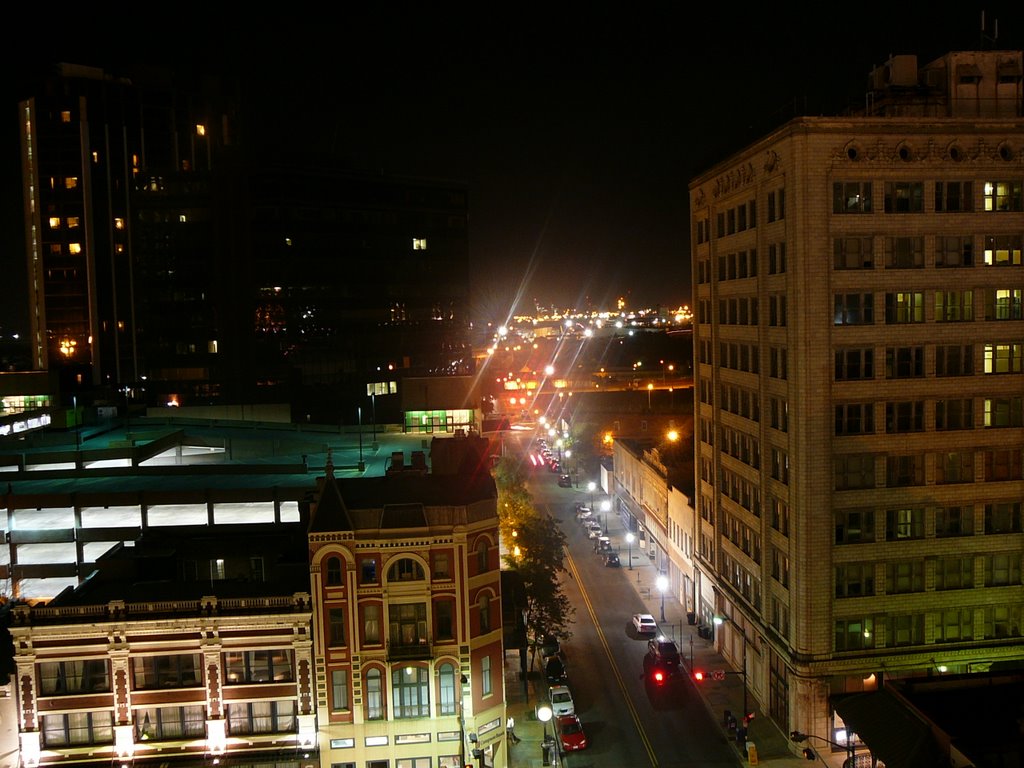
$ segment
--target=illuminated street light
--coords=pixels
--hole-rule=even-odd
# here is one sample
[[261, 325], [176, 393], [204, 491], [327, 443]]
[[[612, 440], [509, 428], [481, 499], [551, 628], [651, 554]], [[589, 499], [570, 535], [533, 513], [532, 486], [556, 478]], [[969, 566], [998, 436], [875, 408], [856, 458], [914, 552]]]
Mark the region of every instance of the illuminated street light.
[[668, 578], [663, 574], [659, 574], [656, 580], [656, 585], [661, 594], [661, 606], [660, 619], [663, 623], [666, 621], [665, 612], [665, 594], [668, 587]]
[[651, 394], [654, 387], [653, 383], [648, 383], [647, 387], [648, 397], [648, 410], [651, 410]]
[[740, 628], [733, 619], [726, 615], [716, 615], [712, 617], [714, 626], [719, 626], [728, 621], [741, 634], [743, 642], [742, 663], [743, 687], [743, 717], [747, 718], [750, 713], [748, 709], [747, 690], [747, 641], [745, 631]]
[[627, 532], [626, 537], [628, 552], [628, 567], [631, 571], [632, 569], [631, 545], [635, 538], [634, 534], [631, 532]]
[[550, 765], [550, 760], [549, 756], [551, 746], [553, 746], [553, 739], [549, 742], [547, 730], [547, 723], [551, 720], [553, 712], [551, 708], [547, 705], [543, 704], [537, 707], [536, 712], [537, 719], [542, 722], [543, 734], [542, 752], [544, 765]]

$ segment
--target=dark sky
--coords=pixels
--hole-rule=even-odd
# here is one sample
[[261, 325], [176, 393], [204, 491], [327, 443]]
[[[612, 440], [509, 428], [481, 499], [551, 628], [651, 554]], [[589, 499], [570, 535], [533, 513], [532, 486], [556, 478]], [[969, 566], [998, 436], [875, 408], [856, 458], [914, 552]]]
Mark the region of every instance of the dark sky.
[[[807, 11], [784, 4], [719, 3], [721, 10], [692, 13], [686, 1], [601, 9], [604, 4], [429, 5], [429, 15], [416, 5], [392, 4], [377, 11], [350, 11], [349, 5], [307, 7], [298, 22], [280, 14], [300, 13], [303, 3], [274, 6], [272, 17], [250, 6], [239, 16], [195, 8], [154, 24], [140, 18], [130, 33], [110, 18], [98, 23], [93, 7], [80, 20], [61, 15], [20, 62], [19, 75], [52, 59], [114, 67], [133, 62], [225, 71], [241, 76], [249, 106], [258, 107], [268, 132], [332, 152], [357, 169], [464, 180], [470, 188], [470, 237], [475, 317], [504, 320], [514, 302], [527, 311], [536, 299], [544, 304], [610, 306], [616, 296], [627, 295], [631, 305], [684, 303], [690, 298], [687, 184], [693, 176], [792, 116], [794, 102], [816, 114], [833, 114], [862, 101], [868, 72], [894, 54], [915, 53], [922, 65], [948, 51], [979, 48], [983, 9], [990, 38], [999, 19], [997, 48], [1024, 48], [1024, 3], [814, 3]], [[21, 224], [19, 194], [4, 196], [2, 267], [16, 274], [24, 257], [6, 233]], [[19, 174], [15, 93], [7, 101], [6, 175]]]

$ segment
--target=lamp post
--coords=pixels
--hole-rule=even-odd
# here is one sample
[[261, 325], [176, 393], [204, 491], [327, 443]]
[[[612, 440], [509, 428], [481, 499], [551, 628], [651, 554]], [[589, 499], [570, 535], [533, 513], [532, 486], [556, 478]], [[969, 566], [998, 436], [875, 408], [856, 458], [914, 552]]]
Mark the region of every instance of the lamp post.
[[596, 484], [593, 480], [587, 483], [587, 489], [590, 495], [590, 507], [593, 511], [594, 503], [594, 492], [596, 489]]
[[79, 420], [77, 408], [77, 395], [72, 395], [75, 425], [76, 452], [80, 450], [80, 437]]
[[666, 621], [665, 610], [665, 593], [668, 587], [668, 578], [663, 574], [659, 574], [656, 580], [656, 585], [661, 594], [661, 600], [660, 619], [663, 623]]
[[538, 719], [542, 722], [543, 734], [542, 753], [543, 765], [550, 765], [550, 750], [547, 731], [547, 723], [552, 719], [552, 709], [548, 706], [543, 704], [537, 707], [536, 714]]
[[652, 408], [651, 403], [651, 394], [654, 387], [653, 383], [648, 383], [647, 387], [648, 399], [648, 411], [651, 411]]
[[626, 536], [628, 555], [628, 569], [632, 570], [631, 545], [635, 538], [634, 534], [631, 532], [627, 532]]
[[713, 625], [720, 626], [727, 621], [741, 634], [743, 642], [742, 661], [743, 689], [743, 717], [746, 718], [749, 714], [747, 692], [747, 641], [745, 631], [740, 628], [730, 616], [726, 615], [715, 615], [713, 618]]
[[[605, 518], [611, 510], [611, 502], [606, 499], [602, 501], [600, 508]], [[601, 516], [599, 516], [599, 523], [603, 523]], [[607, 533], [607, 529], [605, 529], [605, 533]]]
[[360, 472], [365, 471], [365, 463], [363, 459], [362, 427], [361, 414], [361, 406], [357, 406], [358, 432], [359, 455], [358, 468]]
[[377, 442], [376, 437], [376, 428], [375, 405], [375, 391], [371, 393], [371, 403], [372, 411], [371, 415], [372, 421], [372, 440], [375, 447]]

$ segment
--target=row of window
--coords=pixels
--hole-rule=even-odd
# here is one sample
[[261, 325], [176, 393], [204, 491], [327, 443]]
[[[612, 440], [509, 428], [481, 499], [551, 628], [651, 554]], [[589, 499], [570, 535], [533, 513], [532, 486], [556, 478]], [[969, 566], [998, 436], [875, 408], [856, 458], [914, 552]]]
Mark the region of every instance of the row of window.
[[[425, 603], [400, 603], [388, 605], [388, 643], [393, 648], [404, 648], [428, 645], [432, 640], [449, 641], [455, 639], [455, 600], [438, 600], [433, 603], [433, 639], [428, 629], [427, 607]], [[382, 605], [375, 603], [366, 603], [359, 606], [359, 618], [362, 629], [361, 646], [381, 644]], [[348, 645], [346, 633], [349, 617], [348, 608], [327, 608], [328, 646], [333, 647], [344, 647]], [[475, 615], [477, 631], [481, 634], [489, 632], [497, 627], [496, 600], [489, 592], [481, 592], [477, 598]]]
[[1021, 555], [1005, 554], [940, 556], [932, 561], [918, 558], [880, 563], [874, 560], [840, 564], [835, 567], [835, 597], [842, 598], [925, 592], [929, 575], [934, 591], [943, 591], [1017, 585], [1021, 583]]
[[[145, 707], [132, 711], [136, 741], [202, 738], [206, 736], [206, 712], [203, 706]], [[113, 713], [109, 711], [75, 712], [59, 715], [42, 715], [42, 734], [44, 747], [50, 749], [79, 745], [113, 744]], [[232, 736], [297, 732], [297, 714], [295, 700], [275, 700], [271, 701], [232, 703], [226, 705], [228, 734]]]
[[[978, 210], [988, 212], [1019, 212], [1024, 210], [1024, 183], [1020, 180], [992, 181], [981, 184], [981, 198], [976, 198], [974, 181], [936, 181], [931, 187], [934, 195], [928, 200], [926, 192], [930, 186], [925, 181], [892, 181], [883, 183], [883, 212], [888, 213], [923, 213], [932, 211], [958, 213]], [[870, 214], [876, 210], [876, 202], [873, 198], [874, 187], [871, 181], [838, 181], [833, 183], [832, 194], [832, 213], [837, 214]]]
[[[77, 659], [38, 663], [39, 693], [44, 696], [71, 694], [82, 694], [112, 690], [108, 659]], [[133, 687], [137, 690], [202, 686], [202, 655], [197, 653], [185, 653], [160, 656], [137, 656], [132, 658]], [[289, 649], [269, 649], [271, 650], [227, 651], [222, 656], [225, 679], [228, 684], [279, 682], [294, 682], [293, 652]]]
[[[980, 345], [980, 361], [976, 361], [975, 345], [935, 345], [931, 369], [936, 377], [973, 376], [977, 370], [987, 375], [1020, 373], [1022, 369], [1021, 359], [1024, 354], [1024, 345], [1011, 343], [992, 343]], [[875, 352], [874, 347], [848, 347], [834, 350], [834, 377], [836, 381], [873, 380], [876, 373], [874, 362]], [[888, 379], [921, 378], [925, 377], [927, 347], [923, 345], [885, 348], [884, 378]]]
[[983, 506], [983, 515], [979, 518], [974, 506], [950, 506], [928, 509], [919, 507], [879, 510], [870, 508], [835, 510], [835, 543], [839, 545], [924, 539], [928, 530], [937, 538], [950, 538], [980, 534], [994, 535], [1021, 532], [1021, 501], [989, 502]]
[[974, 642], [979, 641], [1021, 637], [1021, 607], [1017, 605], [962, 607], [924, 613], [866, 616], [836, 620], [834, 645], [837, 652], [941, 643]]
[[[391, 674], [392, 694], [390, 705], [391, 717], [395, 719], [430, 717], [432, 710], [431, 698], [430, 671], [423, 667], [411, 665], [393, 669]], [[388, 706], [385, 695], [385, 671], [378, 667], [371, 667], [362, 674], [363, 714], [369, 720], [382, 720], [388, 718]], [[455, 665], [444, 663], [437, 668], [437, 685], [433, 705], [438, 716], [456, 715], [457, 700], [456, 695], [457, 672]], [[331, 709], [338, 712], [351, 710], [351, 683], [349, 670], [341, 669], [331, 671]], [[490, 656], [481, 658], [481, 694], [486, 697], [494, 693], [494, 673]]]
[[[718, 256], [718, 274], [717, 278], [719, 282], [730, 280], [756, 277], [758, 272], [758, 261], [756, 248], [748, 251], [742, 251]], [[786, 242], [768, 244], [767, 271], [769, 275], [781, 274], [787, 271]], [[696, 263], [697, 269], [697, 281], [700, 285], [712, 282], [711, 259], [698, 259]]]
[[[925, 486], [927, 457], [933, 455], [923, 453], [888, 455], [883, 456], [871, 453], [840, 454], [834, 457], [834, 489], [838, 491], [872, 489], [879, 487], [878, 480], [884, 480], [882, 488]], [[1014, 447], [984, 451], [984, 479], [988, 482], [999, 482], [1022, 479], [1021, 460], [1021, 451]], [[946, 454], [937, 454], [942, 458]]]
[[[928, 292], [933, 294], [935, 312], [931, 319], [926, 316], [926, 292], [919, 291], [888, 292], [884, 294], [884, 324], [920, 324], [932, 319], [936, 322], [951, 322], [974, 321], [974, 294], [969, 290]], [[870, 325], [875, 324], [875, 294], [870, 293], [839, 293], [834, 295], [834, 315], [833, 322], [835, 326]], [[1021, 319], [1021, 305], [1022, 289], [991, 289], [985, 292], [985, 320], [1008, 320]], [[720, 300], [720, 316], [722, 311]]]
[[922, 432], [932, 429], [937, 431], [968, 430], [975, 428], [976, 423], [986, 428], [1021, 426], [1021, 398], [984, 399], [981, 418], [976, 418], [974, 397], [933, 401], [934, 422], [929, 423], [926, 417], [928, 401], [921, 400], [839, 403], [834, 406], [834, 432], [835, 436], [872, 435], [880, 431], [884, 404], [884, 433], [891, 434]]
[[881, 267], [888, 269], [958, 268], [979, 265], [998, 267], [1022, 265], [1022, 243], [1024, 236], [1018, 234], [984, 235], [980, 261], [976, 260], [975, 238], [970, 235], [935, 235], [933, 250], [928, 251], [924, 235], [883, 237], [881, 249], [876, 248], [876, 237], [871, 235], [844, 236], [832, 239], [832, 265], [834, 270], [871, 270]]
[[[716, 237], [721, 237], [756, 228], [757, 224], [757, 207], [756, 200], [752, 199], [735, 207], [716, 213]], [[771, 223], [785, 219], [785, 188], [780, 188], [767, 193], [766, 199], [767, 207], [767, 222]], [[709, 242], [711, 238], [710, 218], [705, 217], [694, 219], [694, 228], [697, 244]]]
[[[422, 565], [414, 558], [400, 558], [389, 566], [386, 579], [389, 583], [425, 580], [426, 576]], [[449, 580], [453, 578], [451, 567], [451, 551], [441, 550], [430, 553], [431, 577], [436, 580]], [[332, 555], [325, 559], [324, 569], [326, 586], [343, 586], [344, 565], [341, 557]], [[379, 560], [370, 557], [359, 560], [359, 584], [379, 584]], [[489, 552], [491, 543], [485, 538], [479, 538], [474, 549], [475, 561], [478, 574], [490, 570]]]

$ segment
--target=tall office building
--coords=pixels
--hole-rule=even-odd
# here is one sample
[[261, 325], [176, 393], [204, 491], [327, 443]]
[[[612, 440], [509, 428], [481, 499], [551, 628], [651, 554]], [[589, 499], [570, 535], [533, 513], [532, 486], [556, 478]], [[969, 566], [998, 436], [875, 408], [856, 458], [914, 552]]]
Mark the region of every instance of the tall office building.
[[[37, 93], [20, 104], [20, 116], [32, 369], [60, 371], [65, 390], [132, 386], [147, 378], [147, 349], [166, 352], [161, 367], [175, 365], [169, 358], [202, 338], [204, 351], [216, 343], [212, 287], [196, 286], [197, 274], [209, 282], [208, 273], [195, 265], [209, 265], [215, 244], [210, 224], [209, 176], [213, 155], [227, 132], [227, 120], [209, 122], [209, 111], [175, 85], [166, 73], [148, 73], [137, 81], [92, 67], [62, 64], [40, 82]], [[175, 329], [172, 337], [157, 338], [167, 317]], [[177, 310], [168, 317], [165, 296], [171, 297]], [[208, 320], [200, 331], [195, 328], [196, 317]], [[194, 358], [178, 368], [201, 365]]]
[[404, 376], [468, 375], [474, 369], [469, 342], [468, 189], [460, 182], [357, 173], [310, 152], [299, 156], [276, 136], [266, 143], [217, 80], [192, 83], [163, 72], [123, 78], [95, 68], [63, 64], [39, 86], [38, 93], [20, 104], [20, 115], [33, 368], [60, 371], [65, 393], [100, 387], [154, 405], [291, 402], [297, 415], [331, 423], [356, 421], [355, 402], [380, 410], [381, 419], [399, 420], [399, 384]]
[[897, 56], [872, 73], [862, 114], [794, 119], [693, 180], [690, 186], [695, 296], [697, 579], [700, 623], [719, 626], [716, 643], [745, 670], [759, 710], [784, 728], [839, 739], [844, 725], [835, 710], [843, 695], [874, 688], [885, 677], [982, 672], [1024, 661], [1022, 561], [1022, 451], [1024, 447], [1024, 130], [1021, 51], [953, 52], [920, 68], [915, 56]]

